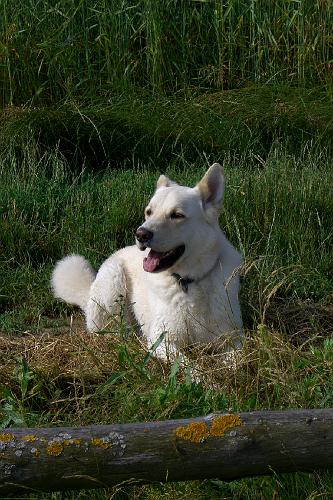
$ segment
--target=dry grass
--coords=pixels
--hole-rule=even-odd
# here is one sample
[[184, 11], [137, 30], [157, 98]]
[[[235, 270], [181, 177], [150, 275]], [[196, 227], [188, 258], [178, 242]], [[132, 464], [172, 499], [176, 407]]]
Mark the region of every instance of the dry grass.
[[273, 307], [269, 308], [266, 317], [267, 323], [273, 325], [279, 330], [285, 332], [292, 343], [299, 346], [305, 343], [318, 341], [333, 336], [333, 304], [317, 304], [309, 301], [305, 302], [289, 303], [284, 300], [275, 300]]
[[[246, 410], [259, 408], [313, 407], [327, 405], [327, 397], [332, 397], [333, 354], [329, 344], [316, 350], [315, 345], [322, 342], [320, 336], [313, 335], [301, 344], [293, 343], [284, 335], [259, 324], [257, 331], [247, 333], [243, 348], [231, 357], [222, 352], [210, 354], [200, 348], [191, 350], [189, 363], [180, 364], [179, 359], [164, 363], [153, 357], [145, 364], [144, 360], [147, 352], [142, 341], [132, 334], [127, 340], [116, 334], [88, 334], [79, 326], [58, 332], [50, 331], [16, 338], [0, 335], [0, 386], [9, 388], [18, 400], [22, 399], [20, 385], [22, 378], [20, 361], [24, 360], [31, 374], [28, 384], [29, 390], [25, 397], [24, 406], [35, 406], [36, 395], [43, 398], [42, 411], [48, 423], [58, 424], [69, 418], [74, 425], [91, 422], [105, 422], [187, 416], [196, 401], [205, 397], [209, 394], [212, 399], [208, 405], [202, 407], [202, 412], [223, 409], [220, 405], [222, 395], [227, 408]], [[161, 391], [168, 395], [166, 403], [156, 402]], [[186, 388], [186, 405], [178, 393]], [[197, 390], [200, 386], [199, 396]]]
[[[69, 325], [19, 337], [0, 335], [0, 418], [2, 422], [11, 417], [10, 425], [31, 426], [70, 426], [158, 420], [199, 416], [215, 411], [246, 411], [258, 409], [317, 407], [333, 406], [333, 342], [328, 338], [324, 341], [313, 333], [303, 344], [292, 343], [285, 335], [259, 324], [256, 331], [248, 332], [242, 350], [236, 352], [231, 359], [222, 352], [209, 354], [201, 349], [193, 349], [189, 354], [191, 371], [177, 359], [169, 363], [163, 363], [152, 356], [145, 365], [147, 352], [144, 343], [122, 324], [111, 325], [112, 332], [101, 334], [86, 334], [81, 319]], [[199, 498], [233, 498], [237, 499], [278, 498], [289, 500], [296, 498], [314, 498], [320, 490], [324, 499], [331, 486], [331, 475], [294, 475], [247, 479], [230, 483], [202, 481], [181, 484], [131, 487], [124, 491], [116, 489], [89, 493], [80, 492], [83, 498], [99, 500], [109, 498]], [[48, 494], [30, 496], [30, 498], [50, 498]], [[193, 372], [200, 383], [190, 382]], [[67, 495], [69, 499], [78, 498], [74, 492]], [[60, 495], [54, 493], [52, 498], [67, 498]]]

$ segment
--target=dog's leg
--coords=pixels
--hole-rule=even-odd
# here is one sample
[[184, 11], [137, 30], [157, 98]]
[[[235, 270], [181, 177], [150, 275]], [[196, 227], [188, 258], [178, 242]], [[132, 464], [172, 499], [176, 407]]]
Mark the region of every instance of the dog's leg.
[[163, 325], [156, 325], [152, 329], [152, 335], [147, 336], [147, 342], [149, 350], [151, 350], [155, 356], [164, 361], [172, 361], [179, 355], [180, 351], [177, 346], [174, 340], [167, 332]]
[[118, 315], [121, 311], [122, 304], [126, 296], [127, 289], [126, 284], [126, 276], [121, 262], [113, 257], [111, 257], [104, 262], [99, 270], [90, 290], [87, 306], [85, 310], [87, 329], [90, 331], [97, 331], [105, 328], [113, 315]]
[[180, 352], [179, 350], [174, 343], [166, 342], [168, 341], [163, 340], [161, 344], [156, 348], [155, 353], [156, 357], [164, 361], [173, 361], [178, 356]]
[[[184, 352], [180, 351], [176, 344], [166, 336], [157, 347], [154, 351], [154, 355], [160, 359], [167, 362], [173, 364], [176, 360], [179, 355], [181, 356], [181, 360], [179, 366], [180, 368], [189, 370], [192, 382], [197, 383], [201, 383], [203, 380], [203, 374], [194, 367], [192, 362], [189, 360]], [[151, 342], [148, 343], [150, 350], [155, 344]]]

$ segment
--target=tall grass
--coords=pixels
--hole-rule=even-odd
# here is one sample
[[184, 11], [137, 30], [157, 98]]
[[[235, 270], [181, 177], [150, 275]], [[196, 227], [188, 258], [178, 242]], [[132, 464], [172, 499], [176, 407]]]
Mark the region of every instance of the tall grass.
[[[13, 155], [2, 157], [0, 164], [2, 182], [0, 186], [1, 212], [0, 224], [2, 265], [0, 301], [4, 322], [9, 321], [13, 311], [27, 311], [30, 318], [36, 306], [39, 315], [52, 316], [54, 306], [58, 315], [60, 304], [50, 297], [48, 283], [51, 264], [67, 253], [83, 253], [97, 266], [118, 247], [133, 243], [133, 232], [142, 220], [143, 209], [154, 189], [157, 174], [152, 163], [144, 165], [137, 163], [127, 164], [127, 168], [119, 171], [108, 169], [98, 175], [83, 171], [74, 175], [64, 157], [57, 151], [40, 156], [40, 151], [29, 146], [21, 162]], [[250, 329], [260, 321], [266, 321], [277, 298], [294, 304], [308, 299], [325, 304], [332, 293], [332, 230], [333, 192], [327, 188], [333, 183], [331, 161], [323, 152], [319, 155], [305, 149], [300, 157], [295, 158], [277, 146], [260, 166], [248, 168], [246, 158], [226, 157], [224, 164], [227, 180], [226, 200], [221, 222], [231, 240], [245, 255], [244, 282], [242, 289], [244, 320]], [[199, 164], [189, 164], [184, 157], [177, 156], [165, 172], [185, 185], [195, 185], [209, 164], [203, 155]]]
[[[0, 117], [0, 425], [81, 425], [193, 416], [216, 410], [332, 406], [333, 262], [332, 244], [333, 174], [331, 157], [332, 105], [327, 98], [332, 91], [331, 58], [332, 2], [324, 0], [111, 0], [1, 0], [0, 5], [0, 107], [6, 108]], [[153, 358], [143, 367], [146, 351], [122, 319], [116, 319], [111, 334], [91, 336], [64, 325], [63, 317], [76, 311], [52, 297], [48, 283], [55, 260], [72, 251], [86, 255], [96, 269], [113, 250], [133, 242], [133, 230], [138, 226], [160, 169], [179, 182], [193, 186], [212, 161], [224, 161], [227, 188], [221, 223], [230, 239], [243, 254], [241, 298], [246, 340], [234, 373], [216, 358], [191, 354], [205, 376], [203, 384], [195, 384], [177, 367], [163, 366]], [[151, 499], [279, 499], [332, 498], [332, 473], [283, 475], [224, 483], [218, 480], [171, 485], [127, 486], [111, 491], [30, 494], [28, 498]]]
[[176, 0], [112, 0], [51, 1], [30, 0], [26, 2], [15, 0], [2, 0], [0, 10], [0, 84], [2, 105], [11, 104], [50, 102], [81, 96], [90, 96], [107, 91], [124, 90], [130, 86], [147, 87], [151, 90], [171, 92], [190, 87], [227, 89], [238, 88], [248, 82], [263, 83], [289, 82], [296, 85], [327, 84], [331, 81], [330, 70], [330, 27], [333, 19], [329, 1], [302, 0], [298, 1], [283, 0], [272, 2], [261, 0], [214, 0], [181, 2]]
[[0, 150], [15, 150], [19, 160], [27, 154], [27, 146], [36, 141], [40, 144], [40, 152], [60, 150], [74, 170], [80, 171], [83, 165], [99, 171], [109, 164], [122, 167], [126, 160], [130, 165], [134, 159], [163, 169], [178, 156], [194, 163], [204, 155], [220, 161], [230, 155], [248, 159], [243, 165], [260, 164], [268, 155], [273, 146], [282, 142], [285, 151], [293, 155], [301, 155], [303, 150], [308, 147], [313, 151], [323, 149], [332, 150], [333, 114], [333, 101], [329, 102], [325, 93], [317, 90], [292, 89], [282, 86], [273, 88], [264, 87], [209, 93], [200, 96], [183, 98], [162, 96], [152, 96], [142, 91], [128, 92], [106, 98], [100, 97], [89, 103], [69, 102], [48, 107], [28, 108], [8, 107], [0, 116]]

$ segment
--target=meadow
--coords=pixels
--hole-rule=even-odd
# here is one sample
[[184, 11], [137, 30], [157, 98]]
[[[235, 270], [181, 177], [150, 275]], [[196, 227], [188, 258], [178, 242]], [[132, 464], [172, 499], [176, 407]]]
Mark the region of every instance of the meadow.
[[[161, 0], [72, 2], [2, 1], [0, 43], [0, 427], [82, 425], [200, 416], [215, 411], [247, 411], [260, 409], [315, 408], [333, 407], [333, 192], [332, 147], [333, 110], [329, 28], [332, 20], [328, 2], [273, 2], [230, 0], [226, 2]], [[177, 360], [170, 366], [147, 355], [146, 347], [122, 316], [115, 318], [107, 332], [86, 335], [79, 311], [52, 298], [48, 279], [55, 261], [67, 253], [78, 252], [88, 257], [96, 269], [113, 250], [133, 242], [133, 232], [142, 220], [143, 209], [161, 172], [184, 184], [194, 185], [212, 162], [219, 161], [225, 166], [226, 196], [220, 223], [230, 240], [243, 253], [241, 300], [246, 339], [234, 369], [224, 366], [219, 357], [193, 351], [190, 358], [202, 374], [202, 382], [196, 383]], [[161, 485], [124, 485], [115, 489], [60, 493], [28, 493], [29, 499], [223, 499], [296, 499], [333, 498], [333, 474], [329, 471], [283, 474], [224, 482], [218, 479]]]

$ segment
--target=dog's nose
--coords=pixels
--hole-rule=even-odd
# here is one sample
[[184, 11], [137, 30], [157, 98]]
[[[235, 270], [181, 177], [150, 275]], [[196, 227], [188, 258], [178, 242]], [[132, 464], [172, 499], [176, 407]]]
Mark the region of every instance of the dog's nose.
[[150, 231], [141, 226], [141, 227], [138, 228], [135, 234], [137, 240], [141, 243], [146, 243], [152, 239], [153, 235], [154, 234]]

